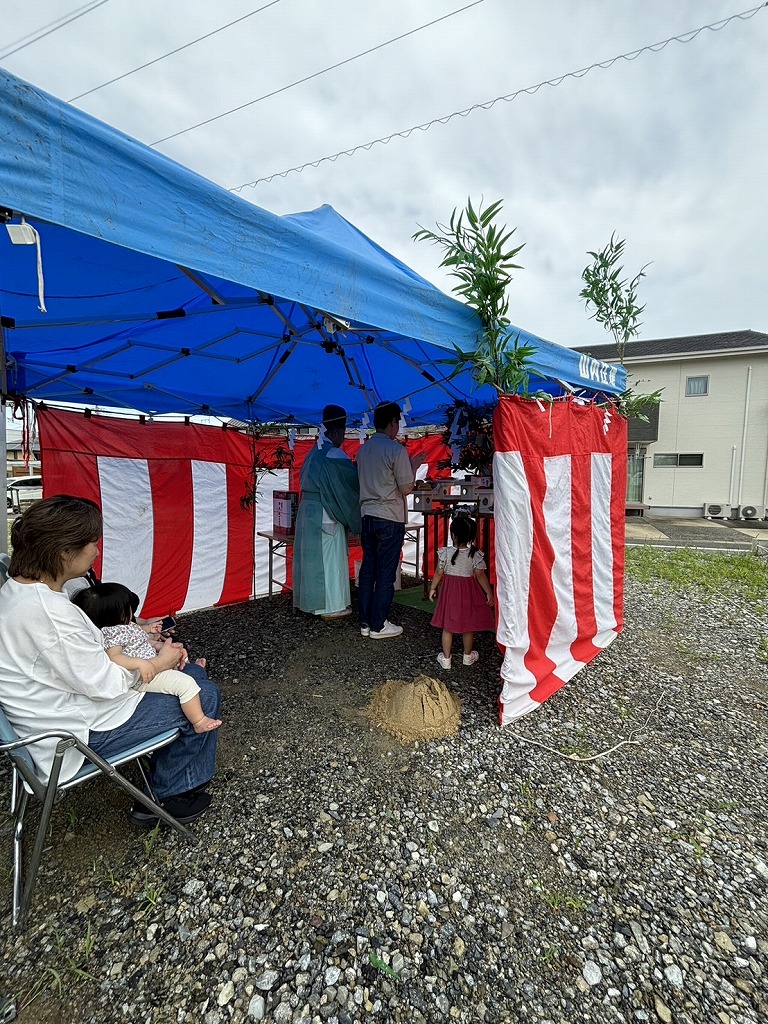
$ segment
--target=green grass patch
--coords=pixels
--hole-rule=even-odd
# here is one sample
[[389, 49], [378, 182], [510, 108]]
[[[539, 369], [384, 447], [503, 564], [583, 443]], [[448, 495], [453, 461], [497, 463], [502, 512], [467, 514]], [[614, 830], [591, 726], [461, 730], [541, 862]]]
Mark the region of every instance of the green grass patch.
[[663, 580], [679, 590], [694, 585], [709, 593], [730, 586], [741, 593], [749, 602], [763, 607], [768, 591], [768, 564], [752, 553], [728, 554], [702, 552], [688, 548], [664, 550], [648, 546], [639, 546], [626, 549], [626, 570], [628, 575], [644, 584]]

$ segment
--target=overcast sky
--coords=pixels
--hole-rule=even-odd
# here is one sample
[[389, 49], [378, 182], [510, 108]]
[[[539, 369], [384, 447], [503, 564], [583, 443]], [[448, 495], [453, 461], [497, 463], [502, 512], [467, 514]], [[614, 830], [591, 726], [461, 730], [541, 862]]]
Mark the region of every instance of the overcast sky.
[[[512, 322], [534, 333], [567, 346], [611, 340], [588, 316], [578, 296], [587, 250], [603, 247], [614, 230], [627, 239], [625, 269], [631, 274], [650, 263], [639, 297], [647, 305], [641, 336], [646, 339], [744, 329], [768, 331], [768, 75], [768, 12], [766, 7], [755, 16], [587, 74], [388, 142], [242, 191], [244, 198], [281, 215], [329, 203], [370, 237], [448, 292], [451, 282], [439, 268], [438, 250], [410, 238], [419, 225], [431, 227], [467, 199], [503, 200], [505, 220], [525, 246], [510, 294]], [[155, 148], [228, 189], [381, 138], [754, 8], [755, 0], [483, 0], [325, 0], [162, 0], [105, 0], [93, 10], [0, 61], [5, 68], [66, 101], [152, 60], [154, 64], [75, 101], [77, 106], [148, 144], [183, 131]], [[77, 0], [3, 0], [0, 55], [28, 34], [85, 6]], [[357, 59], [348, 59], [441, 17], [441, 21]], [[253, 15], [191, 47], [185, 44], [253, 11]], [[249, 102], [247, 107], [189, 132], [183, 130]], [[293, 87], [286, 87], [342, 61], [349, 63]]]

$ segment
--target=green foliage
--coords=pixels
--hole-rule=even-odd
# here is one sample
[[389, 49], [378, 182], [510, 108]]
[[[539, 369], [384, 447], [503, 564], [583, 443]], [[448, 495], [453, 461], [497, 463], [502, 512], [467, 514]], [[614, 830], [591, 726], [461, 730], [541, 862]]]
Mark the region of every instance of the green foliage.
[[587, 906], [586, 902], [583, 898], [569, 894], [559, 890], [546, 890], [540, 882], [535, 887], [542, 900], [553, 914], [564, 909], [575, 911], [581, 911]]
[[[92, 958], [95, 948], [97, 934], [88, 920], [82, 942], [71, 948], [65, 944], [63, 938], [58, 932], [53, 933], [57, 956], [56, 967], [50, 966], [44, 968], [19, 1000], [19, 1008], [20, 1020], [23, 1012], [41, 997], [49, 993], [61, 996], [65, 989], [82, 981], [94, 983], [100, 980], [87, 970], [85, 964]], [[4, 1009], [2, 996], [0, 998], [0, 1011]], [[37, 1018], [24, 1016], [24, 1020]]]
[[[592, 264], [584, 268], [581, 275], [585, 285], [579, 293], [587, 309], [594, 308], [591, 317], [601, 324], [613, 335], [620, 364], [624, 365], [627, 343], [637, 336], [642, 325], [640, 317], [646, 306], [638, 304], [638, 287], [645, 274], [647, 263], [630, 281], [623, 277], [624, 269], [620, 262], [624, 254], [626, 239], [618, 239], [613, 232], [608, 243], [601, 251], [587, 251], [593, 260]], [[633, 388], [627, 388], [614, 403], [621, 415], [648, 422], [648, 408], [660, 404], [662, 388], [648, 395], [634, 393]]]
[[466, 353], [454, 344], [455, 358], [444, 361], [454, 367], [451, 377], [469, 367], [479, 385], [490, 384], [505, 394], [528, 393], [530, 377], [535, 372], [530, 365], [536, 348], [521, 344], [519, 334], [510, 339], [509, 328], [507, 287], [512, 282], [512, 270], [523, 268], [514, 261], [524, 245], [510, 246], [510, 240], [516, 229], [507, 230], [506, 225], [497, 225], [497, 217], [503, 207], [500, 200], [483, 209], [482, 201], [476, 211], [469, 198], [464, 210], [454, 209], [448, 225], [437, 223], [437, 232], [422, 228], [413, 235], [414, 240], [428, 241], [439, 246], [444, 253], [441, 263], [458, 282], [452, 289], [477, 312], [483, 327], [475, 350]]
[[96, 937], [92, 929], [90, 920], [87, 924], [86, 934], [83, 941], [83, 954], [86, 960], [90, 958], [94, 949]]
[[582, 728], [576, 728], [572, 739], [563, 745], [562, 750], [563, 753], [575, 760], [592, 757], [596, 753], [595, 749], [589, 744]]
[[148, 870], [144, 871], [144, 888], [142, 896], [144, 904], [146, 909], [155, 909], [163, 896], [165, 889], [164, 883], [150, 880]]
[[465, 210], [454, 209], [448, 225], [437, 224], [438, 233], [422, 228], [413, 235], [414, 240], [427, 240], [441, 247], [445, 254], [440, 265], [449, 268], [451, 275], [459, 280], [453, 290], [476, 310], [486, 331], [498, 331], [500, 320], [506, 318], [509, 305], [505, 290], [512, 279], [511, 270], [523, 268], [513, 261], [524, 245], [508, 249], [508, 243], [515, 230], [507, 231], [505, 227], [500, 228], [493, 222], [503, 206], [500, 200], [483, 209], [481, 204], [476, 213], [469, 198]]
[[621, 414], [627, 418], [635, 418], [645, 422], [649, 422], [648, 410], [653, 406], [660, 404], [663, 389], [659, 389], [649, 394], [637, 394], [630, 387], [618, 396], [615, 406]]
[[273, 434], [277, 428], [274, 423], [259, 424], [253, 423], [247, 428], [250, 442], [251, 466], [245, 482], [245, 491], [239, 500], [241, 508], [246, 511], [254, 508], [258, 503], [259, 487], [263, 478], [267, 473], [290, 466], [293, 461], [293, 452], [287, 447], [283, 447], [282, 438], [276, 436], [266, 437], [267, 434]]
[[[35, 980], [19, 1001], [19, 1013], [21, 1013], [31, 1005], [49, 988], [53, 992], [59, 995], [63, 992], [64, 986], [61, 972], [49, 966]], [[0, 1010], [5, 1009], [0, 999]]]
[[369, 963], [375, 968], [389, 977], [399, 980], [400, 974], [388, 965], [377, 955], [371, 952], [369, 955]]
[[540, 957], [546, 967], [554, 967], [559, 963], [560, 953], [559, 949], [556, 945], [548, 944], [544, 944], [540, 953]]
[[633, 717], [633, 710], [626, 704], [622, 701], [618, 699], [614, 701], [619, 719], [623, 722]]
[[159, 819], [154, 828], [146, 836], [143, 841], [145, 855], [148, 859], [154, 850], [159, 834], [160, 824]]
[[614, 337], [620, 362], [623, 366], [627, 342], [638, 335], [641, 324], [640, 317], [646, 307], [638, 305], [637, 298], [638, 287], [648, 265], [644, 265], [631, 281], [622, 278], [623, 268], [619, 263], [623, 256], [626, 239], [618, 239], [613, 232], [609, 242], [600, 252], [588, 251], [594, 262], [582, 271], [584, 286], [580, 293], [587, 308], [593, 305], [594, 311], [591, 316], [604, 326]]
[[692, 836], [687, 839], [689, 844], [693, 849], [694, 856], [697, 860], [702, 858], [704, 855], [704, 846], [696, 836]]
[[678, 591], [697, 587], [708, 593], [714, 593], [730, 585], [758, 609], [763, 608], [768, 587], [768, 565], [755, 555], [746, 553], [733, 555], [697, 551], [689, 548], [682, 548], [666, 551], [648, 545], [628, 548], [626, 554], [626, 567], [628, 575], [644, 583], [665, 581]]

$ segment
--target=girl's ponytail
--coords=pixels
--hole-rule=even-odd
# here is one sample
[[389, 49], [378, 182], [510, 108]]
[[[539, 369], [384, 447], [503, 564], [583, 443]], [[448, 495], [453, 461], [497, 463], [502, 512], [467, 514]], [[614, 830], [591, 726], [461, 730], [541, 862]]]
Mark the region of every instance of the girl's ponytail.
[[454, 542], [457, 549], [454, 553], [451, 559], [451, 564], [455, 564], [458, 553], [458, 544], [469, 544], [469, 557], [471, 558], [476, 550], [473, 543], [476, 535], [476, 524], [474, 520], [468, 516], [464, 515], [457, 515], [452, 521], [450, 529], [451, 538]]

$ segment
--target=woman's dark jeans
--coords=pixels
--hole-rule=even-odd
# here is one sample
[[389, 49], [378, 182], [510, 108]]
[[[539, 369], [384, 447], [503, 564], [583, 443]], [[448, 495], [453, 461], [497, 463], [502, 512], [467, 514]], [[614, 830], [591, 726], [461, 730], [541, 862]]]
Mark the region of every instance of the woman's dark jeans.
[[[181, 734], [177, 740], [154, 753], [152, 759], [152, 784], [158, 799], [162, 801], [197, 788], [207, 783], [214, 775], [216, 763], [216, 749], [219, 730], [197, 733], [184, 715], [177, 695], [148, 692], [142, 698], [130, 719], [121, 726], [111, 730], [90, 732], [88, 744], [103, 757], [108, 757], [141, 743], [171, 728], [180, 728]], [[213, 718], [219, 718], [221, 695], [215, 683], [208, 679], [204, 669], [191, 663], [185, 670], [202, 687], [199, 695], [205, 714]]]

